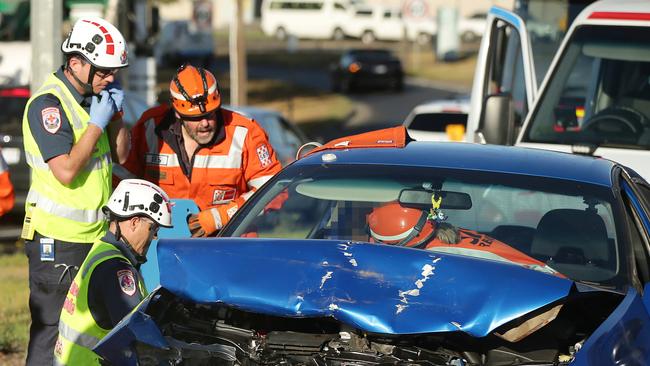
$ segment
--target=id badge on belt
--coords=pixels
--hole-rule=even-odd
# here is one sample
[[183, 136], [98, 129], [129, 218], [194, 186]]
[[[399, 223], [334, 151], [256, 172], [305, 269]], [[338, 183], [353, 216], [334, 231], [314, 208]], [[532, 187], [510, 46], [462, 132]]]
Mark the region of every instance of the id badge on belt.
[[54, 244], [54, 239], [50, 238], [40, 238], [40, 258], [42, 262], [53, 262], [55, 259]]

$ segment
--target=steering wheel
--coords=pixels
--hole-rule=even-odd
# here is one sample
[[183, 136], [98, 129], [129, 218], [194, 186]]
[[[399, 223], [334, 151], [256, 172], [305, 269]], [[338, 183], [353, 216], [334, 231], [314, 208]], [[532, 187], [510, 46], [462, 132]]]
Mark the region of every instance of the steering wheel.
[[640, 112], [629, 107], [624, 107], [617, 106], [607, 108], [599, 112], [585, 122], [582, 128], [584, 132], [594, 134], [598, 140], [607, 142], [635, 143], [643, 131], [645, 127], [649, 125], [647, 118]]

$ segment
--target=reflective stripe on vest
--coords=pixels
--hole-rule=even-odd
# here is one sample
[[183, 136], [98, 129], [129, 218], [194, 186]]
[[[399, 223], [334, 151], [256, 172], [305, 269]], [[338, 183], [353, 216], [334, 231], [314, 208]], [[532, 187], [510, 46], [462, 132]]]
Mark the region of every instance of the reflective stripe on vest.
[[[109, 152], [103, 155], [96, 157], [91, 157], [86, 165], [82, 170], [89, 172], [94, 170], [98, 170], [103, 168], [105, 164], [111, 164], [111, 156]], [[31, 154], [26, 152], [25, 155], [26, 161], [31, 167], [46, 170], [50, 169], [48, 164], [39, 156], [35, 156]]]
[[28, 112], [34, 99], [45, 94], [54, 95], [60, 102], [59, 111], [67, 117], [73, 130], [73, 142], [78, 143], [88, 127], [89, 115], [76, 101], [73, 96], [60, 79], [51, 73], [41, 89], [29, 99], [23, 118], [23, 133], [26, 158], [32, 173], [32, 181], [26, 203], [27, 208], [32, 212], [31, 223], [35, 231], [44, 236], [75, 243], [91, 243], [103, 235], [106, 225], [101, 209], [108, 199], [111, 191], [111, 176], [112, 164], [107, 132], [101, 135], [88, 162], [79, 172], [70, 184], [64, 185], [55, 176], [44, 160], [33, 136], [28, 118]]
[[26, 201], [34, 204], [41, 209], [48, 212], [53, 215], [75, 221], [86, 223], [93, 223], [106, 218], [101, 210], [91, 210], [75, 209], [53, 201], [34, 190], [29, 190]]
[[[248, 131], [246, 127], [237, 126], [234, 133], [232, 143], [229, 149], [228, 155], [202, 155], [198, 154], [194, 156], [193, 168], [225, 169], [230, 168], [240, 168], [242, 164], [242, 152], [244, 144]], [[150, 129], [149, 125], [150, 121], [146, 122], [147, 143], [149, 148], [149, 152], [145, 158], [146, 164], [150, 165], [170, 167], [180, 167], [179, 159], [175, 153], [165, 154], [158, 153], [157, 141], [154, 143], [149, 140]], [[155, 148], [152, 148], [152, 144], [155, 144]], [[153, 125], [153, 120], [150, 124]]]
[[258, 189], [274, 176], [272, 175], [265, 175], [267, 176], [263, 176], [249, 180], [246, 184], [251, 188], [252, 188]]
[[100, 340], [100, 339], [77, 331], [69, 326], [64, 322], [60, 320], [58, 328], [60, 336], [69, 341], [77, 345], [88, 349], [92, 349]]

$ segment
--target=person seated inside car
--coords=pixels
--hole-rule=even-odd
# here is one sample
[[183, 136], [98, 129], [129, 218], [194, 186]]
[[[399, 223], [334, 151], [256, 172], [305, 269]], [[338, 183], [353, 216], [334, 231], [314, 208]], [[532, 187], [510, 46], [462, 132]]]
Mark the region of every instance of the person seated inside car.
[[446, 217], [438, 210], [425, 210], [417, 208], [405, 207], [396, 202], [391, 202], [374, 208], [368, 216], [368, 224], [371, 242], [408, 247], [461, 255], [515, 263], [547, 270], [552, 273], [557, 273], [545, 264], [512, 247], [489, 236], [472, 230], [457, 227], [444, 221]]

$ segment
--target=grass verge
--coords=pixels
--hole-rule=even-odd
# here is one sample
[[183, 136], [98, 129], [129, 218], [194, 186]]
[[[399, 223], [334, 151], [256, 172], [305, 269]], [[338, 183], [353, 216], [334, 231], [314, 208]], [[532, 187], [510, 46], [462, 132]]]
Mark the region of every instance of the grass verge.
[[28, 272], [27, 259], [23, 253], [0, 255], [0, 294], [3, 294], [0, 298], [0, 360], [4, 365], [9, 363], [6, 354], [12, 354], [21, 360], [27, 346], [30, 319], [28, 307]]

